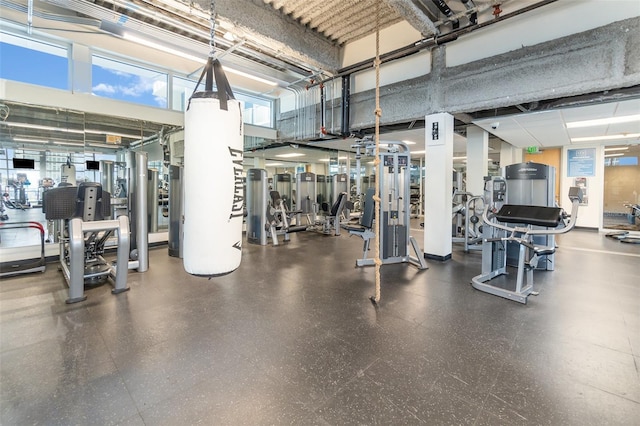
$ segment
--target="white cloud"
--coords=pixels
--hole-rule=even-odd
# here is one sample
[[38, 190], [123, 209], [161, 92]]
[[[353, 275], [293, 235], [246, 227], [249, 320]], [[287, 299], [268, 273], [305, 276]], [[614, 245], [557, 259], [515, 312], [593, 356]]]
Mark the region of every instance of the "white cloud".
[[117, 88], [114, 86], [103, 83], [99, 83], [99, 84], [93, 87], [92, 90], [94, 92], [99, 92], [104, 93], [113, 94], [117, 92]]

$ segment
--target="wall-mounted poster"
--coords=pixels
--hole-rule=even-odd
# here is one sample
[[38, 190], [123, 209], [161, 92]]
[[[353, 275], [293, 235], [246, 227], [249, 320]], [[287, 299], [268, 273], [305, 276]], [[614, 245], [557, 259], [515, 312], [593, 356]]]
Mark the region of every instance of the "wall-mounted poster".
[[581, 149], [567, 149], [568, 157], [567, 155], [568, 168], [567, 166], [568, 173], [568, 177], [591, 177], [595, 176], [595, 166], [596, 148], [585, 148]]
[[588, 205], [588, 179], [585, 177], [576, 177], [574, 180], [574, 186], [578, 187], [582, 189], [583, 196], [583, 200], [579, 205], [584, 206]]

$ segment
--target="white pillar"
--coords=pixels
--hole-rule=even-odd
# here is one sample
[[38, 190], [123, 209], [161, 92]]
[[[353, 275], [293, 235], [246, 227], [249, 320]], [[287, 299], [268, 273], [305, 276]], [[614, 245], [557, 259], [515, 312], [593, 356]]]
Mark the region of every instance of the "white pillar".
[[255, 157], [253, 157], [253, 168], [265, 169], [265, 159], [257, 156]]
[[439, 260], [447, 260], [451, 258], [452, 248], [452, 199], [453, 151], [454, 125], [453, 116], [447, 113], [440, 113], [425, 116], [425, 164], [426, 172], [424, 192], [425, 211], [424, 228], [424, 254], [427, 258]]
[[474, 195], [482, 196], [484, 191], [484, 177], [488, 175], [488, 132], [474, 125], [467, 126], [467, 158], [466, 181], [466, 191]]
[[510, 144], [506, 142], [502, 142], [501, 146], [500, 157], [500, 167], [503, 168], [508, 165], [520, 163], [523, 161], [523, 151], [521, 148], [517, 148]]
[[77, 43], [72, 43], [71, 55], [72, 59], [71, 64], [71, 72], [69, 73], [70, 85], [73, 93], [92, 93], [92, 60], [91, 49], [87, 46]]

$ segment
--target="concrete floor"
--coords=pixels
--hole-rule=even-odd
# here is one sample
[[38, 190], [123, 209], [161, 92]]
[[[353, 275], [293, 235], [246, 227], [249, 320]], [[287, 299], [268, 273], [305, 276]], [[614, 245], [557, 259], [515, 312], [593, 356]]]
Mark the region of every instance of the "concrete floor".
[[[469, 280], [480, 272], [480, 253], [465, 254], [456, 248], [450, 262], [429, 262], [430, 269], [422, 272], [401, 264], [382, 267], [382, 301], [376, 309], [367, 298], [374, 292], [374, 269], [354, 269], [354, 259], [362, 254], [360, 238], [303, 233], [294, 234], [290, 243], [277, 247], [244, 244], [241, 268], [231, 274], [210, 280], [186, 275], [179, 259], [168, 257], [166, 248], [151, 250], [149, 272], [128, 274], [131, 291], [113, 296], [108, 285], [89, 290], [86, 302], [65, 306], [66, 284], [54, 263], [43, 273], [1, 280], [0, 289], [0, 423], [4, 425], [46, 424], [51, 425], [90, 424], [153, 425], [204, 424], [218, 425], [255, 424], [443, 424], [510, 425], [517, 424], [640, 425], [640, 246], [614, 242], [593, 231], [576, 230], [559, 238], [555, 272], [535, 272], [540, 294], [523, 305], [474, 290]], [[420, 231], [413, 233], [422, 242]]]

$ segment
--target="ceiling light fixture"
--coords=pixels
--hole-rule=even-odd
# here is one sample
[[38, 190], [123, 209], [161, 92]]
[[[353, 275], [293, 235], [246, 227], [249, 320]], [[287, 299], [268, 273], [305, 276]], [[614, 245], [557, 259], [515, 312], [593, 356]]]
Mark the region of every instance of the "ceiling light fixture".
[[634, 133], [632, 134], [625, 134], [611, 135], [601, 136], [585, 137], [571, 138], [571, 142], [583, 142], [603, 140], [612, 140], [625, 139], [640, 138], [640, 133]]
[[12, 127], [30, 128], [31, 129], [43, 130], [58, 131], [68, 133], [72, 133], [83, 134], [84, 130], [71, 129], [67, 128], [59, 128], [57, 127], [40, 125], [28, 123], [10, 122], [4, 122], [5, 125]]
[[287, 153], [285, 154], [281, 154], [275, 155], [275, 157], [284, 158], [290, 158], [304, 156], [306, 155], [303, 153]]
[[36, 143], [44, 144], [49, 143], [49, 140], [41, 139], [37, 139], [18, 137], [13, 137], [13, 141], [17, 142]]
[[566, 123], [566, 129], [573, 128], [590, 127], [595, 126], [612, 124], [625, 123], [637, 121], [640, 121], [640, 114], [635, 115], [614, 117], [599, 119], [588, 120], [571, 122]]
[[88, 146], [100, 148], [119, 149], [122, 147], [120, 145], [101, 143], [88, 143]]
[[627, 146], [625, 147], [618, 147], [604, 148], [605, 153], [606, 152], [611, 151], [618, 151], [627, 150], [630, 148]]
[[451, 159], [456, 160], [465, 160], [468, 158], [465, 156], [457, 156], [459, 157], [454, 157]]
[[196, 62], [204, 64], [207, 62], [207, 58], [203, 57], [198, 57], [182, 51], [157, 43], [151, 41], [128, 33], [125, 33], [121, 36], [126, 40], [158, 50]]
[[265, 163], [265, 166], [267, 167], [271, 167], [280, 166], [284, 164], [279, 162], [275, 162], [273, 163]]
[[622, 153], [615, 153], [613, 154], [608, 154], [604, 155], [605, 158], [612, 157], [616, 157], [625, 155]]
[[402, 142], [408, 145], [414, 145], [417, 143], [409, 140], [402, 140]]
[[141, 139], [143, 135], [139, 135], [129, 134], [104, 130], [85, 129], [85, 133], [93, 134], [106, 135], [112, 135], [119, 136], [127, 138], [136, 139]]
[[[202, 64], [206, 63], [208, 58], [204, 57], [199, 57], [170, 47], [162, 44], [156, 43], [146, 39], [127, 33], [125, 33], [121, 36], [126, 40], [130, 41], [168, 53], [177, 56]], [[260, 77], [238, 70], [224, 66], [222, 66], [224, 71], [257, 81], [272, 86], [278, 86], [277, 82]]]
[[228, 66], [222, 66], [223, 70], [230, 73], [234, 74], [251, 79], [255, 81], [263, 83], [272, 86], [276, 86], [279, 84], [278, 83], [270, 80], [247, 73], [242, 71], [227, 67]]
[[81, 146], [85, 145], [81, 142], [79, 143], [67, 142], [57, 141], [53, 141], [53, 144], [57, 145], [72, 146]]
[[425, 150], [421, 150], [419, 151], [411, 151], [410, 154], [413, 155], [425, 154], [426, 152]]

